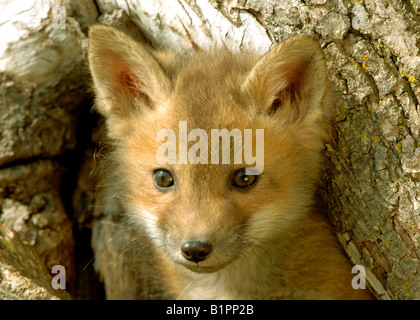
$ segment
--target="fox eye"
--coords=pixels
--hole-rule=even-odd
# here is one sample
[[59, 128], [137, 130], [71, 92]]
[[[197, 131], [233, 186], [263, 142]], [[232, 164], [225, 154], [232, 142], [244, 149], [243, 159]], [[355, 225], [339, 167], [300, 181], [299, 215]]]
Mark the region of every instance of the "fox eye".
[[254, 185], [257, 180], [257, 175], [247, 175], [244, 167], [235, 172], [232, 181], [232, 185], [235, 187], [245, 189], [243, 188], [248, 188]]
[[174, 185], [174, 179], [171, 173], [168, 171], [164, 169], [160, 169], [156, 170], [153, 177], [153, 181], [156, 187], [159, 188], [168, 188]]

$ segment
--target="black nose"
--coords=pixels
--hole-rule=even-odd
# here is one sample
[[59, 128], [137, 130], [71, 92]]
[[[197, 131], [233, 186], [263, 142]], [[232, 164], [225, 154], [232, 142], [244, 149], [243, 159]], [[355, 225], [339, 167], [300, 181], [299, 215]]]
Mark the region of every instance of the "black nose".
[[192, 261], [197, 263], [206, 259], [209, 255], [212, 249], [212, 245], [207, 242], [195, 241], [184, 241], [181, 247], [181, 250], [183, 255], [187, 260]]

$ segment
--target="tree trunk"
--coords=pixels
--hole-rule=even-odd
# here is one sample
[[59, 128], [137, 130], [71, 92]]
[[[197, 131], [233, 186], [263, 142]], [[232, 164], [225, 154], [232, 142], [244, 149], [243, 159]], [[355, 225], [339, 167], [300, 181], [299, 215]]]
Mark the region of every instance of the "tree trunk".
[[[87, 41], [85, 34], [88, 22], [93, 23], [97, 15], [96, 8], [92, 1], [71, 2], [56, 4], [52, 1], [12, 1], [2, 1], [0, 8], [0, 188], [0, 221], [16, 231], [24, 243], [34, 248], [49, 271], [58, 264], [65, 268], [67, 288], [71, 288], [75, 278], [75, 247], [72, 220], [72, 210], [68, 205], [75, 180], [73, 176], [77, 171], [78, 153], [76, 148], [81, 145], [78, 140], [79, 124], [84, 123], [80, 116], [89, 114], [90, 103], [85, 112], [80, 108], [89, 96], [87, 92], [86, 75], [84, 69]], [[3, 261], [5, 252], [0, 251], [0, 260]], [[35, 274], [29, 270], [26, 270], [29, 275]], [[25, 268], [31, 267], [21, 262]], [[24, 294], [20, 298], [28, 298]], [[93, 8], [90, 12], [87, 8]]]
[[30, 300], [52, 300], [63, 299], [67, 300], [71, 298], [66, 291], [62, 289], [59, 282], [54, 282], [55, 289], [51, 283], [54, 281], [48, 273], [47, 269], [38, 256], [31, 251], [29, 247], [24, 244], [16, 233], [5, 225], [0, 223], [0, 300], [6, 299], [9, 300], [21, 299]]
[[[340, 241], [354, 263], [366, 267], [368, 285], [379, 299], [420, 299], [420, 105], [420, 0], [403, 1], [343, 0], [289, 0], [281, 1], [235, 0], [142, 0], [138, 1], [110, 0], [55, 1], [41, 1], [19, 14], [9, 14], [8, 19], [21, 22], [13, 25], [16, 30], [0, 42], [0, 62], [1, 82], [0, 89], [0, 126], [0, 166], [0, 221], [5, 216], [17, 218], [22, 205], [28, 207], [35, 196], [47, 193], [45, 204], [61, 203], [60, 197], [52, 191], [58, 189], [55, 185], [47, 191], [34, 188], [29, 198], [21, 199], [18, 187], [11, 191], [6, 178], [19, 165], [28, 168], [45, 165], [52, 160], [60, 168], [67, 168], [70, 164], [57, 157], [77, 152], [75, 118], [82, 122], [87, 113], [79, 113], [81, 102], [87, 98], [87, 87], [81, 72], [86, 56], [86, 32], [90, 24], [97, 22], [115, 25], [140, 38], [144, 35], [153, 45], [163, 45], [181, 51], [224, 45], [234, 51], [247, 50], [262, 53], [293, 35], [310, 34], [320, 41], [325, 54], [332, 86], [336, 92], [335, 118], [332, 142], [326, 146], [324, 168], [319, 195], [336, 229]], [[77, 198], [67, 211], [77, 212], [81, 201], [92, 201], [85, 183], [76, 192]], [[24, 190], [27, 175], [14, 175]], [[30, 209], [22, 221], [30, 221], [36, 214]], [[57, 30], [64, 13], [65, 28]], [[9, 24], [0, 22], [1, 34]]]

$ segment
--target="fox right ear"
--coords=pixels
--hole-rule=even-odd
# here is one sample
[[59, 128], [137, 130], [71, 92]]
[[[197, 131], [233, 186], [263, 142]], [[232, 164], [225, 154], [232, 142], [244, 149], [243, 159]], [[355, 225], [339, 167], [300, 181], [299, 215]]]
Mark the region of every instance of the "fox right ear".
[[326, 68], [322, 51], [318, 43], [309, 36], [298, 36], [289, 39], [268, 52], [260, 59], [246, 77], [241, 89], [242, 93], [248, 97], [248, 101], [253, 101], [258, 110], [276, 118], [290, 123], [305, 121], [309, 124], [324, 120], [326, 109], [322, 107], [328, 95]]
[[108, 120], [113, 117], [123, 118], [135, 111], [141, 112], [144, 107], [152, 108], [161, 102], [169, 95], [170, 81], [153, 55], [140, 44], [124, 33], [112, 27], [101, 25], [91, 27], [89, 34], [89, 63], [95, 89], [97, 110]]

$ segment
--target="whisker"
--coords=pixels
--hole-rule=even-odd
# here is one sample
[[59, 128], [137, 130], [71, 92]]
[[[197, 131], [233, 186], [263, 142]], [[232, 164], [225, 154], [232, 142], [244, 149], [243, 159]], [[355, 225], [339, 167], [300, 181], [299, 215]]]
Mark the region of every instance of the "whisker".
[[85, 271], [88, 266], [95, 260], [95, 257], [93, 257], [86, 265], [81, 271], [81, 273]]
[[196, 278], [196, 276], [195, 274], [189, 283], [183, 290], [180, 294], [176, 299], [177, 300], [181, 299], [180, 298], [184, 293], [191, 285]]

